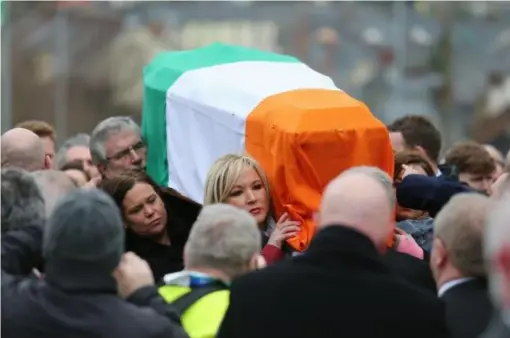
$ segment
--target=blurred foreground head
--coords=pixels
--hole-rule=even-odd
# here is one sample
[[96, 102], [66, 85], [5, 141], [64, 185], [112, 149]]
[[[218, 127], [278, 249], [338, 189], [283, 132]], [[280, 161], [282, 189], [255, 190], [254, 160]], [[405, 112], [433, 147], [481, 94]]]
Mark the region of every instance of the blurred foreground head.
[[395, 204], [392, 180], [387, 174], [378, 168], [361, 166], [352, 168], [344, 172], [329, 183], [324, 192], [319, 215], [319, 227], [332, 226], [338, 225], [353, 228], [368, 237], [380, 251], [384, 251], [389, 237], [393, 231], [392, 220]]
[[484, 248], [489, 276], [490, 293], [496, 308], [504, 313], [510, 311], [510, 210], [510, 194], [506, 193], [498, 200], [497, 200], [486, 221]]
[[59, 200], [47, 223], [43, 238], [43, 256], [45, 260], [45, 270], [47, 282], [65, 290], [82, 290], [93, 289], [116, 290], [116, 283], [112, 276], [112, 272], [117, 266], [124, 251], [124, 231], [120, 212], [111, 198], [105, 193], [97, 189], [77, 189]]

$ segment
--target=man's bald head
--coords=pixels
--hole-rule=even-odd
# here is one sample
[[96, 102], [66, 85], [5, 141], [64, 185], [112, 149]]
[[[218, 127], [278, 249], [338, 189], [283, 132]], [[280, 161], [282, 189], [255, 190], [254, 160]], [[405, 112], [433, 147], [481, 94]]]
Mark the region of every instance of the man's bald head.
[[391, 221], [394, 209], [395, 200], [391, 178], [384, 172], [374, 167], [356, 167], [346, 171], [330, 182], [326, 188], [322, 198], [319, 223], [320, 227], [335, 225], [351, 227], [369, 237], [378, 248], [383, 248], [392, 230]]
[[31, 174], [35, 180], [43, 196], [45, 204], [46, 216], [47, 218], [51, 214], [58, 200], [63, 197], [74, 191], [77, 187], [67, 174], [63, 172], [54, 170], [42, 170], [34, 172]]
[[14, 128], [4, 133], [1, 137], [1, 164], [2, 168], [13, 167], [17, 167], [30, 172], [45, 169], [46, 165], [45, 152], [43, 143], [39, 137], [35, 133], [23, 128]]

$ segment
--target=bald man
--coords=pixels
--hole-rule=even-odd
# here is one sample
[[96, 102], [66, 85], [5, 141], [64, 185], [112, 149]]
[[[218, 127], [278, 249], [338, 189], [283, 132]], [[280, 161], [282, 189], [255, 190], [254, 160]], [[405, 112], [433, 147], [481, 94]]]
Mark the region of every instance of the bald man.
[[319, 213], [319, 230], [306, 253], [239, 278], [232, 283], [230, 305], [219, 333], [218, 338], [291, 337], [295, 338], [326, 337], [348, 337], [437, 338], [448, 337], [442, 305], [435, 295], [411, 286], [391, 271], [381, 259], [381, 253], [385, 251], [386, 240], [392, 232], [391, 220], [394, 202], [392, 183], [388, 175], [376, 168], [366, 167], [356, 167], [345, 172], [331, 182], [325, 190]]
[[4, 133], [1, 137], [1, 168], [13, 167], [17, 167], [30, 172], [47, 169], [51, 166], [47, 157], [46, 157], [43, 143], [39, 137], [34, 133], [24, 128], [14, 128]]

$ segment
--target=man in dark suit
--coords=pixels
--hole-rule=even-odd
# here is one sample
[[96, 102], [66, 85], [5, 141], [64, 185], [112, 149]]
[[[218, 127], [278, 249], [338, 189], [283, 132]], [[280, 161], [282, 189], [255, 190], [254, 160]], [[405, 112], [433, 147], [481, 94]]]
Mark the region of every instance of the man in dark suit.
[[453, 338], [476, 338], [488, 325], [492, 312], [492, 307], [487, 292], [487, 283], [482, 248], [482, 236], [486, 216], [489, 210], [490, 202], [489, 198], [480, 194], [464, 193], [455, 196], [448, 202], [435, 219], [433, 244], [430, 263], [438, 289], [438, 295], [446, 304], [446, 321]]
[[219, 338], [274, 338], [278, 337], [307, 338], [334, 337], [367, 338], [387, 337], [398, 338], [437, 338], [448, 337], [442, 304], [435, 296], [412, 286], [391, 271], [381, 259], [380, 254], [386, 250], [386, 240], [393, 230], [391, 220], [395, 204], [392, 183], [388, 175], [376, 168], [368, 167], [357, 167], [347, 171], [331, 182], [324, 193], [319, 218], [319, 231], [306, 253], [281, 262], [233, 281], [229, 308], [218, 335]]
[[506, 185], [503, 190], [499, 192], [496, 203], [487, 218], [484, 236], [484, 241], [485, 261], [488, 262], [489, 280], [489, 290], [492, 297], [493, 304], [496, 309], [495, 314], [492, 321], [480, 338], [506, 338], [510, 337], [510, 227], [508, 221], [510, 218], [510, 186]]

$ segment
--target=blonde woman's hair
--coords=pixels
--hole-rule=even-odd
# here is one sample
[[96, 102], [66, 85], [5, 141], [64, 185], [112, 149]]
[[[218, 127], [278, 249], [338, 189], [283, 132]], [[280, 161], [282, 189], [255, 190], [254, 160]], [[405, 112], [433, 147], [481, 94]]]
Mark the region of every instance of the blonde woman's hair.
[[241, 175], [243, 170], [247, 167], [252, 168], [259, 176], [265, 188], [269, 199], [270, 195], [269, 183], [264, 171], [258, 162], [254, 159], [248, 156], [232, 154], [227, 154], [216, 160], [210, 169], [207, 175], [205, 187], [204, 206], [207, 205], [219, 203], [225, 203], [236, 182]]

